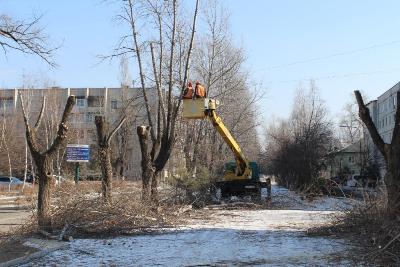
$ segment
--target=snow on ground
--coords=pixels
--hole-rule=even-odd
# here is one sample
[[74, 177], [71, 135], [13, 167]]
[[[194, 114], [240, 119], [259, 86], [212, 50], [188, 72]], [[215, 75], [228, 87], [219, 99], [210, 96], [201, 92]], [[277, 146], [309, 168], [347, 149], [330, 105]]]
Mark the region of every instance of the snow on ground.
[[328, 223], [331, 219], [331, 215], [337, 213], [337, 205], [348, 206], [352, 204], [342, 199], [326, 198], [320, 198], [311, 203], [302, 201], [297, 195], [283, 188], [273, 185], [273, 205], [281, 204], [290, 209], [282, 210], [205, 210], [201, 212], [210, 213], [208, 219], [194, 219], [184, 228], [158, 234], [115, 238], [106, 240], [92, 239], [80, 239], [72, 241], [70, 248], [54, 252], [43, 258], [27, 265], [28, 266], [162, 266], [304, 266], [351, 266], [345, 256], [350, 246], [343, 240], [324, 237], [306, 236], [305, 232], [308, 228]]
[[279, 208], [292, 209], [306, 210], [325, 211], [335, 211], [348, 210], [360, 201], [348, 198], [338, 197], [327, 197], [325, 196], [321, 197], [317, 197], [311, 202], [306, 200], [302, 200], [300, 196], [294, 192], [287, 189], [283, 187], [277, 186], [276, 184], [272, 186], [272, 191], [273, 199], [272, 206]]

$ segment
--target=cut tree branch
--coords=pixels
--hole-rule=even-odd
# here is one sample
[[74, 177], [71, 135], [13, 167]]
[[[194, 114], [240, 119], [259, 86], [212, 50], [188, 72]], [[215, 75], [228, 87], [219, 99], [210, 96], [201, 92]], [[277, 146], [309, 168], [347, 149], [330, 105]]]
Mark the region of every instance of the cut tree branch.
[[365, 105], [362, 97], [359, 91], [357, 90], [353, 92], [355, 93], [355, 95], [359, 108], [359, 116], [367, 128], [369, 132], [374, 143], [385, 158], [387, 157], [385, 149], [386, 146], [383, 140], [378, 132], [376, 127], [371, 118], [369, 110]]
[[34, 129], [37, 130], [40, 124], [43, 117], [44, 112], [45, 108], [46, 98], [47, 97], [43, 96], [42, 105], [40, 113], [34, 126]]
[[57, 135], [52, 144], [48, 150], [47, 153], [52, 154], [56, 151], [59, 146], [63, 144], [66, 139], [66, 134], [68, 130], [67, 123], [69, 117], [76, 102], [76, 97], [72, 95], [70, 97], [69, 95], [62, 117], [62, 119], [60, 123], [58, 128]]

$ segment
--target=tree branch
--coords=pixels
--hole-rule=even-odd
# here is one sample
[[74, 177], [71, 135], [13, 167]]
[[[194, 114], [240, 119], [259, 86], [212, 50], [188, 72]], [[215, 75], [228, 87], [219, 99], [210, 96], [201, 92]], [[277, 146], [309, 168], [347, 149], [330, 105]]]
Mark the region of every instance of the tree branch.
[[35, 131], [32, 132], [32, 130], [30, 126], [24, 104], [23, 98], [21, 92], [17, 93], [19, 94], [20, 103], [23, 115], [23, 118], [26, 130], [26, 140], [32, 154], [34, 156], [38, 157], [40, 154], [39, 150], [35, 141]]
[[163, 125], [166, 125], [166, 113], [164, 103], [163, 94], [162, 94], [157, 72], [155, 59], [154, 54], [154, 50], [153, 45], [154, 44], [150, 43], [151, 52], [153, 71], [157, 90], [159, 99], [159, 103], [161, 110], [161, 115], [163, 123]]
[[19, 97], [20, 101], [20, 103], [22, 111], [24, 123], [27, 130], [30, 129], [30, 128], [26, 112], [24, 103], [23, 102], [23, 97], [21, 93], [22, 92], [18, 92]]
[[185, 88], [187, 82], [188, 76], [191, 53], [193, 48], [194, 39], [196, 28], [197, 15], [198, 13], [199, 0], [196, 0], [196, 4], [194, 13], [193, 20], [191, 35], [190, 42], [188, 50], [188, 52], [186, 60], [184, 77], [182, 85], [181, 92], [178, 102], [176, 106], [175, 113], [175, 118], [178, 113], [179, 108], [182, 101], [183, 92]]
[[176, 0], [172, 0], [173, 10], [173, 17], [172, 34], [171, 39], [170, 58], [168, 74], [168, 93], [167, 122], [166, 133], [167, 131], [167, 134], [170, 129], [172, 113], [173, 112], [172, 107], [172, 99], [173, 79], [173, 68], [174, 56], [175, 44], [176, 24]]
[[44, 112], [45, 108], [46, 98], [47, 97], [43, 96], [42, 105], [40, 113], [34, 126], [35, 131], [37, 130], [40, 124], [43, 117]]
[[66, 135], [68, 130], [67, 123], [69, 117], [76, 102], [76, 97], [72, 95], [70, 96], [69, 96], [63, 113], [61, 122], [60, 123], [58, 128], [57, 135], [52, 144], [46, 153], [53, 154], [59, 147], [59, 146], [63, 145], [66, 140]]
[[110, 143], [110, 141], [115, 134], [120, 128], [126, 120], [126, 116], [123, 116], [123, 117], [118, 124], [111, 132], [107, 138], [107, 143]]
[[358, 104], [359, 110], [359, 116], [367, 128], [369, 132], [374, 143], [385, 158], [386, 159], [385, 143], [379, 134], [375, 125], [373, 122], [369, 112], [369, 110], [365, 105], [362, 97], [359, 91], [357, 89], [354, 93]]
[[0, 15], [0, 45], [2, 46], [4, 53], [7, 53], [7, 48], [14, 49], [26, 54], [31, 54], [39, 56], [41, 58], [52, 67], [56, 67], [57, 66], [52, 59], [52, 54], [59, 47], [53, 48], [48, 48], [47, 41], [48, 37], [43, 34], [43, 28], [39, 28], [38, 25], [41, 18], [42, 17], [34, 18], [31, 22], [27, 22], [15, 20], [3, 14], [4, 15]]
[[156, 141], [156, 137], [153, 129], [154, 127], [149, 104], [147, 96], [145, 83], [144, 76], [144, 72], [141, 59], [141, 52], [139, 46], [137, 34], [136, 29], [136, 24], [134, 18], [133, 9], [133, 5], [132, 0], [128, 0], [128, 4], [129, 10], [127, 10], [128, 15], [132, 33], [134, 45], [135, 47], [139, 70], [141, 84], [143, 96], [147, 114], [148, 120], [150, 127], [150, 132], [152, 141], [154, 142]]

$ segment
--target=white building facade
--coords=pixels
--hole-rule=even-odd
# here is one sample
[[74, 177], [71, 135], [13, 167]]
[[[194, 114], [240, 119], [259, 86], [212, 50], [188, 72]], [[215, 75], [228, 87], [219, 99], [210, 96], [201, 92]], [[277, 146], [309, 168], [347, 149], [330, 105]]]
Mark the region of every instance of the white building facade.
[[[400, 91], [400, 82], [399, 82], [386, 91], [375, 100], [368, 103], [367, 106], [369, 109], [371, 117], [380, 135], [385, 143], [390, 144], [395, 123], [396, 108], [397, 102], [397, 92]], [[386, 172], [386, 167], [382, 155], [374, 145], [368, 131], [364, 128], [364, 135], [368, 145], [368, 149], [372, 159], [376, 161], [379, 166], [381, 170], [381, 176]]]

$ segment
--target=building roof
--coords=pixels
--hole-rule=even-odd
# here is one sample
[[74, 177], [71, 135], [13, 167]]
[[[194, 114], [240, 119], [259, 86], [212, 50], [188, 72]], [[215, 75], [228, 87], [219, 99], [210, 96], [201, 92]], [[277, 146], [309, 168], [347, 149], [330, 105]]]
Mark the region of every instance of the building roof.
[[365, 144], [363, 139], [360, 139], [360, 140], [341, 149], [333, 153], [360, 153], [364, 152], [364, 150], [363, 148]]

